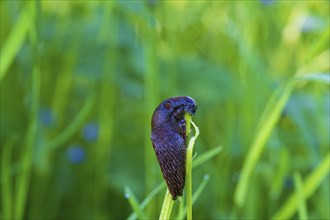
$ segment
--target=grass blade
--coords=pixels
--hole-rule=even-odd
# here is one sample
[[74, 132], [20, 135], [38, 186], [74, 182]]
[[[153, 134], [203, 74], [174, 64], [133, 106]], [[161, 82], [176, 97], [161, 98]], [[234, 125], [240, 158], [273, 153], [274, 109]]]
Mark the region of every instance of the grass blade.
[[[150, 192], [150, 193], [143, 201], [139, 206], [142, 211], [150, 201], [166, 186], [164, 182], [160, 184]], [[126, 219], [133, 220], [131, 219], [136, 219], [137, 217], [136, 213], [131, 213], [131, 215]]]
[[[319, 166], [306, 178], [306, 180], [303, 184], [303, 195], [305, 200], [306, 200], [311, 196], [312, 196], [315, 191], [320, 185], [325, 177], [329, 174], [330, 153], [328, 153], [328, 154], [323, 160]], [[274, 215], [271, 219], [290, 219], [294, 214], [298, 207], [297, 204], [297, 194], [298, 193], [294, 192]]]
[[46, 149], [53, 150], [57, 148], [59, 146], [65, 143], [80, 127], [83, 122], [84, 122], [91, 111], [93, 107], [94, 103], [94, 97], [91, 93], [87, 99], [82, 108], [76, 117], [62, 133], [56, 138], [52, 141], [48, 143]]
[[320, 83], [330, 84], [330, 73], [309, 73], [311, 74], [298, 75], [300, 76], [296, 77], [297, 80], [302, 80], [311, 81], [322, 82]]
[[294, 179], [296, 190], [296, 194], [298, 210], [299, 219], [302, 220], [307, 220], [308, 218], [306, 206], [306, 202], [304, 196], [303, 197], [303, 192], [302, 179], [300, 174], [299, 173], [295, 173], [294, 175]]
[[[222, 148], [221, 146], [218, 146], [200, 155], [194, 160], [193, 161], [192, 167], [193, 169], [203, 164], [215, 156], [220, 152], [221, 152]], [[161, 182], [157, 187], [152, 190], [149, 194], [139, 206], [141, 209], [145, 208], [154, 197], [166, 186], [164, 182]], [[128, 219], [136, 219], [137, 217], [138, 216], [134, 213], [131, 213]], [[194, 202], [195, 194], [198, 193], [198, 189], [202, 186], [198, 186], [200, 187], [198, 188], [193, 196], [192, 201], [194, 205]], [[206, 181], [205, 179], [202, 181]]]
[[21, 159], [20, 163], [21, 171], [17, 179], [16, 191], [15, 210], [15, 219], [23, 219], [26, 206], [30, 181], [32, 170], [33, 153], [35, 144], [38, 126], [37, 114], [39, 110], [40, 86], [40, 72], [38, 67], [35, 67], [33, 71], [32, 78], [32, 90], [31, 88], [32, 94], [31, 106], [30, 119], [30, 123], [26, 134], [25, 147], [21, 154]]
[[[190, 138], [189, 143], [187, 148], [186, 159], [186, 187], [185, 185], [186, 190], [187, 210], [187, 218], [188, 220], [192, 219], [192, 157], [195, 141], [199, 135], [199, 129], [194, 123], [191, 119], [191, 116], [188, 114], [185, 115], [185, 120], [188, 121], [190, 121], [193, 126], [195, 130], [195, 134], [194, 136]], [[187, 122], [187, 129], [190, 128], [190, 124], [189, 127]], [[190, 129], [189, 132], [187, 132], [187, 135], [190, 131]]]
[[34, 13], [31, 12], [31, 10], [34, 10], [34, 1], [30, 1], [24, 9], [14, 27], [10, 33], [8, 37], [1, 50], [0, 57], [0, 83], [3, 78], [7, 72], [8, 69], [18, 53], [24, 42], [25, 38], [31, 27], [33, 23], [34, 17]]
[[10, 169], [10, 164], [12, 156], [12, 149], [14, 145], [18, 138], [18, 136], [17, 135], [13, 135], [6, 141], [3, 148], [3, 152], [1, 156], [1, 164], [0, 171], [2, 175], [0, 187], [2, 193], [1, 194], [1, 207], [2, 213], [1, 218], [4, 219], [13, 219], [13, 207], [14, 209], [13, 202], [13, 195], [12, 182], [13, 178], [9, 175]]
[[138, 201], [137, 200], [135, 196], [131, 190], [129, 189], [131, 188], [125, 187], [125, 196], [128, 200], [132, 208], [139, 219], [146, 219], [146, 215], [145, 214], [141, 208]]
[[[293, 88], [293, 82], [289, 82], [289, 83], [285, 85], [283, 89], [283, 87], [278, 88], [274, 93], [275, 95], [279, 93], [279, 90], [283, 90], [280, 97], [271, 108], [266, 108], [266, 111], [270, 111], [261, 118], [262, 120], [258, 129], [247, 156], [244, 162], [243, 168], [239, 182], [235, 192], [234, 198], [235, 202], [238, 207], [242, 207], [245, 202], [246, 196], [251, 175], [259, 158], [264, 147], [275, 125], [280, 117], [282, 111], [290, 96], [291, 92]], [[273, 98], [270, 99], [272, 102]]]
[[222, 145], [221, 147], [220, 145], [208, 151], [197, 157], [195, 158], [197, 159], [193, 160], [192, 168], [198, 167], [199, 166], [212, 158], [218, 154], [223, 150]]
[[194, 194], [193, 193], [192, 203], [194, 204], [197, 200], [206, 186], [210, 178], [210, 177], [207, 173], [205, 176], [204, 174], [203, 180], [199, 186], [196, 190]]
[[[194, 204], [197, 200], [205, 188], [207, 184], [209, 181], [210, 176], [207, 174], [208, 175], [204, 175], [204, 177], [202, 181], [194, 193], [192, 199], [192, 204]], [[184, 219], [184, 218], [186, 215], [186, 210], [187, 212], [186, 207], [183, 212], [179, 213], [178, 218], [179, 219]]]
[[170, 219], [172, 209], [174, 202], [173, 198], [172, 200], [172, 195], [170, 193], [168, 189], [167, 189], [163, 203], [163, 204], [160, 215], [159, 219], [161, 220], [165, 220]]

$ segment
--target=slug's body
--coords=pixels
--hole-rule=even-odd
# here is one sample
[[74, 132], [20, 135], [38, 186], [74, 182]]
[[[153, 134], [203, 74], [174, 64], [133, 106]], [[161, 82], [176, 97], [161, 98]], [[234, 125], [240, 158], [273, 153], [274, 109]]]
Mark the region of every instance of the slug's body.
[[185, 183], [185, 179], [186, 171], [185, 167], [186, 159], [187, 137], [186, 130], [186, 123], [184, 115], [187, 112], [193, 115], [195, 114], [197, 107], [196, 101], [187, 96], [175, 97], [164, 100], [155, 110], [152, 117], [151, 128], [152, 126], [151, 139], [163, 176], [174, 201], [178, 196], [182, 196]]

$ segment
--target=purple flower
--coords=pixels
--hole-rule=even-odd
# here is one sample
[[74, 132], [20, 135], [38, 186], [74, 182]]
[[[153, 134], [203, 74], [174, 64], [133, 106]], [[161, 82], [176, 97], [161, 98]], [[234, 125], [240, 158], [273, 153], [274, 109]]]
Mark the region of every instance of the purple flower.
[[266, 6], [269, 6], [275, 3], [277, 1], [275, 0], [260, 0], [261, 3]]
[[153, 6], [157, 6], [155, 5], [159, 2], [156, 0], [148, 0], [149, 5]]
[[67, 152], [68, 158], [71, 162], [75, 164], [79, 164], [83, 162], [84, 161], [86, 156], [85, 149], [78, 145], [74, 145], [70, 146]]
[[284, 187], [288, 190], [292, 190], [294, 184], [292, 178], [286, 177], [284, 180]]
[[98, 127], [97, 123], [89, 122], [91, 123], [87, 123], [83, 129], [82, 135], [85, 140], [90, 142], [95, 140], [97, 139], [99, 130]]
[[322, 30], [321, 29], [325, 26], [323, 21], [319, 18], [314, 16], [307, 16], [304, 18], [304, 22], [301, 29], [301, 32], [306, 33]]
[[40, 108], [39, 115], [39, 119], [43, 125], [48, 126], [50, 126], [54, 124], [56, 120], [55, 121], [55, 117], [52, 111], [50, 110], [52, 109], [46, 108], [42, 108], [41, 110]]

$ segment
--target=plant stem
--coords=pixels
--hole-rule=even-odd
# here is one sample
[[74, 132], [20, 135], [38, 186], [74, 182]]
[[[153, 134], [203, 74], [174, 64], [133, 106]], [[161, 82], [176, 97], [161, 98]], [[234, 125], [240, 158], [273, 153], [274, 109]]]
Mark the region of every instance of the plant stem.
[[192, 157], [194, 144], [199, 134], [199, 130], [197, 126], [195, 125], [191, 119], [191, 115], [189, 114], [185, 114], [186, 126], [187, 129], [186, 132], [188, 135], [190, 132], [190, 121], [194, 127], [195, 131], [195, 136], [193, 136], [190, 140], [187, 148], [186, 159], [186, 188], [187, 208], [187, 219], [190, 220], [192, 219]]
[[[191, 119], [191, 115], [187, 112], [184, 117], [185, 117], [186, 125], [186, 133], [187, 137], [189, 137], [190, 131], [190, 123], [192, 123], [196, 132], [194, 136], [189, 140], [189, 144], [187, 148], [186, 159], [186, 179], [187, 209], [187, 219], [192, 219], [192, 179], [191, 181], [192, 159], [193, 147], [196, 139], [199, 134], [199, 130], [197, 126], [193, 123]], [[167, 190], [164, 200], [161, 212], [159, 219], [163, 220], [164, 219], [169, 219], [170, 217], [174, 201], [168, 189]]]
[[167, 189], [163, 203], [163, 204], [161, 212], [159, 219], [161, 220], [165, 220], [170, 218], [171, 213], [174, 201], [172, 198], [172, 197], [168, 189]]

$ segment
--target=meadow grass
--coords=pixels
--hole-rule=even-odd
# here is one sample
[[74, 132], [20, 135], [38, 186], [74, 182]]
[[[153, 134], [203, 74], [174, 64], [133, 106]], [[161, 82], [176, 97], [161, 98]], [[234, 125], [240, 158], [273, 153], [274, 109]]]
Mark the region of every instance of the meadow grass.
[[[150, 140], [150, 121], [153, 110], [164, 98], [186, 94], [194, 98], [199, 106], [194, 120], [202, 133], [196, 142], [193, 164], [192, 191], [193, 219], [329, 219], [329, 145], [330, 114], [329, 73], [329, 3], [325, 1], [145, 1], [97, 1], [72, 3], [67, 1], [36, 1], [18, 2], [0, 1], [0, 95], [1, 101], [0, 162], [0, 219], [128, 219], [158, 218], [166, 188]], [[180, 219], [186, 218], [186, 201], [183, 197], [182, 202], [174, 203], [171, 216]]]

